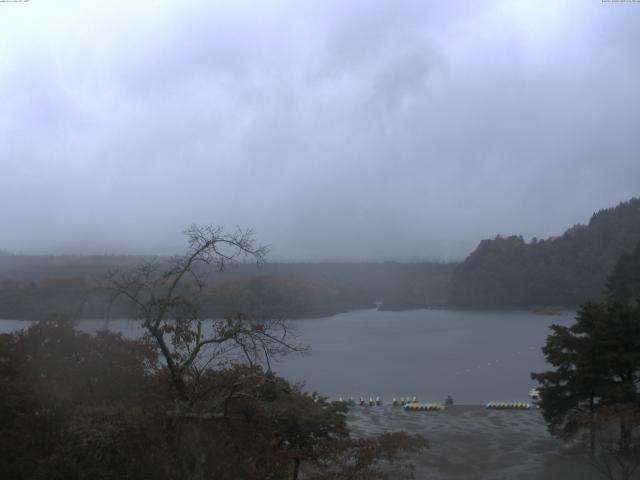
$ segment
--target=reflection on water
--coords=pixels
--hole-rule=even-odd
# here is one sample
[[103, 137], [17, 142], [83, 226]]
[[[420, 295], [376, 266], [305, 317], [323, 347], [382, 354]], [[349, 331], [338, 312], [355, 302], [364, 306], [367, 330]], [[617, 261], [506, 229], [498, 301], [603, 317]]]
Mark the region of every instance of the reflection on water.
[[[286, 357], [274, 364], [274, 370], [293, 381], [305, 380], [308, 389], [333, 398], [341, 397], [379, 396], [388, 402], [392, 397], [416, 396], [423, 401], [443, 401], [448, 394], [458, 403], [484, 403], [491, 400], [527, 401], [527, 393], [534, 384], [529, 377], [530, 371], [541, 371], [547, 368], [541, 350], [551, 323], [567, 325], [573, 322], [573, 311], [557, 316], [540, 316], [528, 312], [421, 310], [398, 312], [382, 312], [374, 310], [361, 310], [326, 318], [291, 321], [301, 342], [311, 347], [310, 355]], [[88, 320], [78, 323], [81, 331], [92, 332], [107, 328], [133, 338], [140, 336], [142, 332], [138, 324], [130, 320]], [[26, 322], [1, 320], [0, 331], [11, 331], [24, 327]]]

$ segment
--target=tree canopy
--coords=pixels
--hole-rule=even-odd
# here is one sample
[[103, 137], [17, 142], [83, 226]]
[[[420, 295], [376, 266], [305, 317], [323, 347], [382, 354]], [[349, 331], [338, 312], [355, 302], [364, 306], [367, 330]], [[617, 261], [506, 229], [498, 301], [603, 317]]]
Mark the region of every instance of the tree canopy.
[[251, 232], [224, 233], [220, 228], [203, 226], [189, 229], [187, 253], [166, 263], [147, 262], [124, 271], [113, 271], [105, 285], [115, 298], [125, 298], [147, 334], [137, 342], [106, 331], [91, 335], [77, 331], [71, 322], [61, 319], [38, 323], [25, 331], [0, 337], [0, 478], [23, 479], [194, 479], [291, 479], [302, 474], [309, 479], [384, 479], [387, 464], [398, 461], [403, 466], [404, 453], [419, 451], [427, 445], [421, 437], [397, 432], [375, 437], [351, 438], [346, 421], [347, 405], [311, 394], [277, 376], [270, 368], [271, 357], [301, 350], [291, 340], [285, 323], [277, 319], [236, 316], [211, 321], [200, 314], [198, 290], [205, 287], [210, 264], [221, 268], [245, 254], [261, 261], [265, 250], [254, 244]]
[[640, 395], [638, 389], [640, 382], [640, 306], [638, 292], [634, 287], [640, 278], [640, 269], [632, 268], [640, 259], [640, 245], [634, 249], [632, 254], [621, 256], [609, 278], [606, 300], [600, 303], [588, 302], [582, 305], [578, 311], [575, 323], [569, 327], [554, 325], [543, 349], [546, 359], [555, 368], [550, 371], [532, 374], [532, 378], [540, 383], [541, 408], [552, 434], [570, 439], [586, 429], [589, 433], [591, 454], [596, 454], [603, 437], [602, 432], [609, 433], [612, 421], [618, 424], [615, 449], [607, 448], [607, 458], [614, 454], [616, 459], [634, 459], [640, 452], [634, 449], [637, 442], [632, 441], [633, 436], [638, 434], [638, 419], [640, 412]]
[[[455, 269], [448, 288], [448, 300], [450, 304], [468, 307], [501, 307], [526, 308], [540, 306], [578, 306], [587, 299], [598, 300], [602, 298], [608, 277], [622, 254], [629, 254], [640, 241], [640, 198], [634, 198], [615, 207], [595, 212], [587, 225], [576, 225], [566, 231], [561, 236], [544, 239], [533, 239], [528, 243], [520, 236], [499, 236], [492, 240], [483, 240], [474, 251]], [[629, 282], [620, 282], [619, 288], [624, 284], [631, 288]]]

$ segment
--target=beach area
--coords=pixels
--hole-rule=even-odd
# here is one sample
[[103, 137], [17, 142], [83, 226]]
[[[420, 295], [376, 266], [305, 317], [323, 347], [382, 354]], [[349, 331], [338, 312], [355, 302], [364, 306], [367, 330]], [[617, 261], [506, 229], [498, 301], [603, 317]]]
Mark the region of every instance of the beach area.
[[429, 449], [410, 458], [415, 467], [414, 474], [415, 479], [446, 480], [532, 480], [536, 479], [555, 480], [593, 480], [605, 478], [587, 463], [584, 447], [575, 443], [567, 443], [552, 437], [548, 432], [540, 410], [488, 410], [483, 406], [455, 405], [441, 412], [409, 412], [400, 407], [384, 406], [353, 407], [348, 415], [348, 423], [354, 436], [372, 435], [401, 430], [414, 434], [421, 434], [429, 443]]

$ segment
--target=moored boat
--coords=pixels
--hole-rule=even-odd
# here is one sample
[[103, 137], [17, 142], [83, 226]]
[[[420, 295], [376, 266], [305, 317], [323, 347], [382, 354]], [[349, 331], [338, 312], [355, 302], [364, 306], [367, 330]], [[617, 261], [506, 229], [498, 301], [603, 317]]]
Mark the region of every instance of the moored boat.
[[511, 410], [517, 409], [522, 410], [527, 410], [531, 408], [531, 404], [524, 402], [517, 402], [495, 401], [489, 401], [485, 406], [486, 409]]
[[403, 408], [408, 411], [442, 411], [446, 409], [446, 405], [439, 403], [429, 403], [425, 404], [415, 401], [417, 402], [413, 402], [407, 403]]

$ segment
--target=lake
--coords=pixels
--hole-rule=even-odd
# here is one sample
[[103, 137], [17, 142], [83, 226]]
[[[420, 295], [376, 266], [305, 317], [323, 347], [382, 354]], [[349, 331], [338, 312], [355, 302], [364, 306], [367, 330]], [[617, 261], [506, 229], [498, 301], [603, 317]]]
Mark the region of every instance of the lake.
[[[288, 356], [274, 364], [274, 370], [293, 381], [305, 380], [308, 389], [333, 398], [380, 396], [385, 401], [402, 396], [416, 396], [423, 402], [442, 401], [450, 394], [458, 404], [483, 404], [491, 400], [526, 401], [529, 390], [536, 385], [529, 377], [529, 372], [549, 369], [541, 351], [551, 323], [566, 325], [573, 323], [575, 312], [566, 312], [552, 317], [517, 311], [484, 311], [416, 310], [397, 312], [358, 310], [325, 318], [294, 320], [290, 322], [295, 328], [301, 342], [311, 347], [307, 355]], [[102, 321], [88, 320], [79, 323], [80, 330], [91, 332], [107, 327], [131, 337], [138, 337], [141, 331], [135, 322], [127, 320]], [[0, 331], [12, 331], [24, 326], [25, 322], [0, 319]]]

